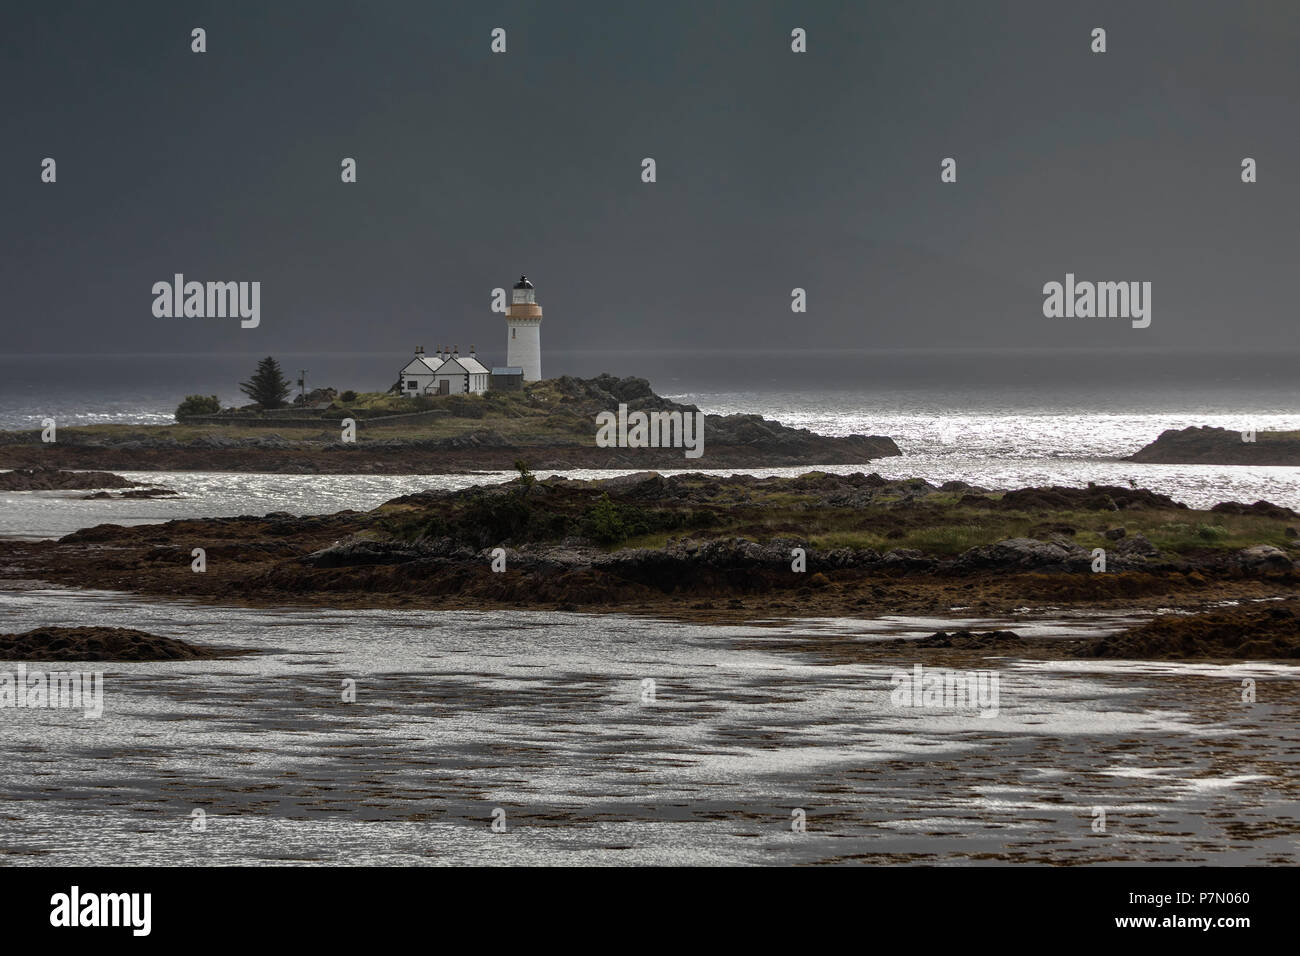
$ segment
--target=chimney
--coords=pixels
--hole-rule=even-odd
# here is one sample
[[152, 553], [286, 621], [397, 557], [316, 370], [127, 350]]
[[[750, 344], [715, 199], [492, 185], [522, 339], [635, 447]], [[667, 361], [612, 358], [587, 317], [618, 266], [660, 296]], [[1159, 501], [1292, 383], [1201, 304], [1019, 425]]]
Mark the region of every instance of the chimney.
[[417, 355], [423, 355], [424, 351], [422, 346], [417, 346], [415, 350]]
[[471, 357], [475, 357], [476, 353], [475, 346], [471, 344], [469, 353]]
[[457, 357], [458, 357], [459, 353], [458, 349], [458, 345], [454, 346], [453, 347], [453, 355]]

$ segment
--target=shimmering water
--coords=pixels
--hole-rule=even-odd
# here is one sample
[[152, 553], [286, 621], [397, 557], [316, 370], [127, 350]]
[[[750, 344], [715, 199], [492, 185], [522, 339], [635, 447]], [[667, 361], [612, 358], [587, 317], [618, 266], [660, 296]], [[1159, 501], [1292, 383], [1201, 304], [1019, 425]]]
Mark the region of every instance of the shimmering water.
[[[227, 661], [106, 665], [105, 716], [94, 721], [72, 711], [0, 710], [0, 857], [8, 863], [531, 863], [535, 864], [893, 862], [1297, 862], [1298, 667], [1037, 662], [995, 658], [964, 665], [996, 670], [1001, 682], [998, 716], [893, 707], [890, 677], [918, 659], [904, 648], [894, 660], [861, 660], [843, 649], [886, 636], [912, 636], [933, 630], [936, 620], [808, 621], [767, 628], [694, 626], [623, 617], [526, 612], [251, 610], [146, 602], [110, 592], [0, 592], [0, 630], [109, 621], [212, 645], [262, 648], [264, 655]], [[1039, 622], [1044, 633], [1101, 632], [1121, 619]], [[1240, 703], [1242, 679], [1258, 681], [1258, 704]], [[356, 703], [343, 703], [341, 688], [356, 680]], [[791, 830], [796, 809], [805, 812], [807, 833]], [[505, 833], [490, 829], [497, 808], [504, 811]], [[192, 829], [194, 810], [206, 813], [206, 831]], [[1097, 808], [1105, 808], [1106, 831], [1094, 832]]]

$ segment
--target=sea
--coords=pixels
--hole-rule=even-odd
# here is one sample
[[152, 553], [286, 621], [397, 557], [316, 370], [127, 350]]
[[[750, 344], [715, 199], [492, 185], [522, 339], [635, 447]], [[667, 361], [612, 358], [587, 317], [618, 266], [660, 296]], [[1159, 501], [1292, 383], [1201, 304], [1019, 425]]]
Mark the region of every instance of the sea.
[[[997, 713], [898, 707], [890, 692], [912, 663], [865, 663], [842, 648], [964, 626], [1062, 638], [1104, 634], [1145, 619], [1144, 615], [1040, 609], [989, 619], [942, 607], [927, 616], [767, 620], [744, 626], [692, 625], [624, 613], [502, 612], [440, 604], [397, 611], [218, 605], [30, 583], [0, 591], [0, 634], [45, 625], [118, 624], [203, 644], [261, 651], [227, 661], [79, 665], [104, 672], [104, 711], [0, 709], [0, 864], [540, 865], [889, 863], [1294, 864], [1300, 861], [1300, 667], [1274, 663], [1041, 662], [999, 652], [977, 663], [1000, 678]], [[1300, 509], [1300, 468], [1138, 465], [1122, 460], [1169, 428], [1300, 429], [1294, 355], [1240, 353], [770, 350], [750, 353], [547, 352], [545, 373], [642, 375], [659, 393], [715, 413], [753, 413], [825, 434], [888, 434], [904, 454], [851, 469], [1007, 488], [1035, 484], [1139, 484], [1195, 506], [1262, 499]], [[508, 475], [368, 476], [123, 472], [179, 491], [175, 500], [82, 500], [83, 492], [0, 492], [0, 536], [49, 539], [97, 523], [131, 524], [180, 517], [368, 508], [407, 491], [495, 481]], [[0, 356], [0, 429], [34, 428], [50, 416], [61, 424], [164, 424], [184, 394], [215, 394], [230, 404], [260, 355]], [[309, 387], [386, 389], [401, 362], [390, 355], [281, 355], [293, 378], [305, 368]], [[800, 473], [801, 469], [746, 469], [755, 474]]]

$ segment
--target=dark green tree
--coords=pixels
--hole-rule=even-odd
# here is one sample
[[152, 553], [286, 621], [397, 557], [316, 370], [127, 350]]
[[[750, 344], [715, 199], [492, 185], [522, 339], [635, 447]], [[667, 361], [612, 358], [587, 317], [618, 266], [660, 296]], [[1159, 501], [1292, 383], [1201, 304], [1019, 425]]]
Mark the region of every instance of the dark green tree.
[[265, 409], [274, 409], [282, 407], [286, 404], [285, 400], [291, 391], [291, 384], [283, 375], [279, 365], [274, 358], [268, 356], [259, 362], [255, 372], [249, 381], [241, 383], [239, 387], [251, 400]]
[[609, 498], [607, 492], [585, 513], [583, 520], [583, 529], [588, 535], [600, 544], [611, 545], [619, 543], [628, 537], [628, 530], [623, 520], [619, 506]]
[[180, 403], [174, 415], [178, 420], [184, 417], [192, 416], [218, 414], [221, 410], [221, 406], [217, 396], [189, 395]]
[[521, 486], [519, 492], [520, 499], [526, 499], [531, 491], [536, 482], [536, 478], [528, 467], [526, 462], [522, 459], [515, 459], [514, 466], [520, 473]]

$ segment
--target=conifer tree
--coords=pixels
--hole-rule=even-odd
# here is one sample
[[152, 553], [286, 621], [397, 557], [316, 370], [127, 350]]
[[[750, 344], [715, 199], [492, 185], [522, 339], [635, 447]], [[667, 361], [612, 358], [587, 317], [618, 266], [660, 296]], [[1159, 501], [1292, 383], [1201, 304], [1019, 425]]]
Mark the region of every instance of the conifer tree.
[[250, 399], [265, 409], [273, 409], [282, 407], [286, 404], [285, 400], [291, 391], [291, 384], [283, 375], [279, 365], [274, 358], [268, 356], [259, 362], [255, 372], [249, 381], [241, 383], [239, 387]]

